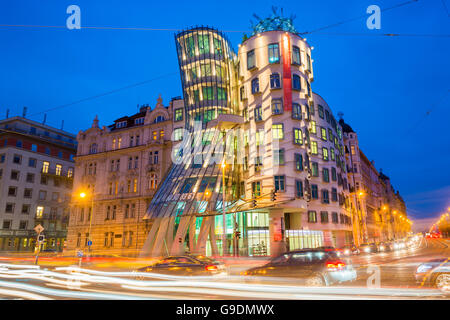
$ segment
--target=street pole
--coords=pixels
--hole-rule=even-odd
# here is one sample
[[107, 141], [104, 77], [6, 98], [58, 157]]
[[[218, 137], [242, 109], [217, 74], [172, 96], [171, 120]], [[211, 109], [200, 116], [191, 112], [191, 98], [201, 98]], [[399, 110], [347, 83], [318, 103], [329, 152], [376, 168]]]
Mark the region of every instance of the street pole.
[[[88, 256], [90, 259], [91, 254], [92, 238], [91, 234], [92, 218], [94, 214], [94, 193], [95, 185], [93, 185], [93, 187], [91, 195], [91, 210], [89, 228], [89, 232], [88, 244]], [[89, 244], [90, 242], [91, 244], [90, 246]]]
[[225, 153], [224, 151], [224, 156], [222, 164], [222, 191], [223, 215], [223, 227], [222, 242], [223, 252], [223, 256], [225, 256], [228, 250], [226, 250], [226, 218], [225, 199], [225, 166], [226, 168], [225, 159]]
[[40, 250], [40, 246], [39, 237], [41, 232], [39, 232], [37, 236], [36, 242], [37, 246], [37, 249], [35, 261], [35, 265], [38, 265], [38, 261]]

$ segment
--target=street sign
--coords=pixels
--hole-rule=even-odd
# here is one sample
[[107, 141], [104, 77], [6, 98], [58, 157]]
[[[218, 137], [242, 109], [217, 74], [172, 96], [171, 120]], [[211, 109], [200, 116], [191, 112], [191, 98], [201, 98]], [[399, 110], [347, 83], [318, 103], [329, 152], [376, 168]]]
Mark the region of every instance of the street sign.
[[80, 258], [84, 257], [83, 256], [83, 251], [82, 250], [78, 250], [77, 252], [77, 256]]
[[39, 223], [34, 229], [38, 234], [42, 232], [44, 230], [44, 226], [43, 228]]
[[88, 246], [91, 246], [92, 245], [92, 241], [90, 239], [87, 243]]

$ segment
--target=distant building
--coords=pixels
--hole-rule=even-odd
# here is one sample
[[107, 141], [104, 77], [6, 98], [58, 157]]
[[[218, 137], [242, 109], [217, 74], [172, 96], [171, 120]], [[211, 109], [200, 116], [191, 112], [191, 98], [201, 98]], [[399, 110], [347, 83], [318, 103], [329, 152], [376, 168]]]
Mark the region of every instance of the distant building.
[[73, 158], [76, 151], [76, 142], [75, 135], [22, 117], [12, 117], [0, 121], [0, 251], [34, 251], [37, 233], [33, 230], [37, 224], [41, 224], [45, 229], [43, 233], [46, 239], [41, 249], [49, 249], [62, 250], [65, 242], [69, 215], [69, 204], [72, 191], [74, 168], [74, 162]]
[[391, 186], [389, 178], [375, 168], [374, 162], [369, 160], [360, 148], [357, 134], [342, 118], [339, 122], [343, 129], [344, 133], [344, 139], [346, 150], [346, 159], [348, 175], [348, 180], [350, 184], [353, 215], [354, 214], [355, 243], [358, 244], [370, 242], [377, 242], [400, 238], [405, 236], [410, 230], [411, 225], [407, 219], [406, 206], [399, 194]]
[[[183, 100], [172, 99], [169, 106], [163, 106], [161, 96], [153, 109], [147, 105], [140, 108], [139, 112], [131, 116], [125, 116], [118, 119], [110, 126], [100, 128], [98, 118], [94, 120], [91, 128], [78, 133], [77, 138], [79, 142], [75, 163], [74, 194], [71, 204], [71, 214], [68, 233], [67, 252], [73, 252], [80, 249], [88, 251], [88, 240], [92, 241], [91, 251], [95, 254], [117, 254], [133, 256], [141, 249], [151, 225], [142, 219], [154, 194], [171, 163], [173, 123], [183, 120]], [[79, 197], [83, 192], [84, 198]]]

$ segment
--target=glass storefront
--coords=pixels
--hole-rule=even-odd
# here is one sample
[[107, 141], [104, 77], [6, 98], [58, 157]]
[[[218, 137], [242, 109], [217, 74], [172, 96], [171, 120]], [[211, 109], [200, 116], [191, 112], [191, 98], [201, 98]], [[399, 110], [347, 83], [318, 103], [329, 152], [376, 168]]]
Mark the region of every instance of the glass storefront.
[[323, 246], [324, 240], [324, 236], [322, 231], [310, 230], [286, 230], [286, 242], [288, 251], [293, 250], [307, 248], [315, 248]]

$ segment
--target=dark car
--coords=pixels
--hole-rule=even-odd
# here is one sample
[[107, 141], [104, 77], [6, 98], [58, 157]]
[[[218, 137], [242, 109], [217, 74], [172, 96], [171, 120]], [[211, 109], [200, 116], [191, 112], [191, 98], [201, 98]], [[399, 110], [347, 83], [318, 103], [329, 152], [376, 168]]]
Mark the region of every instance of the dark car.
[[268, 263], [264, 265], [250, 269], [242, 273], [242, 275], [249, 276], [262, 276], [271, 277], [290, 278], [298, 280], [302, 284], [310, 286], [326, 286], [336, 283], [356, 280], [356, 271], [351, 264], [338, 257], [334, 251], [326, 251], [322, 249], [303, 249], [285, 253], [273, 259]]
[[161, 274], [185, 276], [198, 276], [221, 275], [226, 273], [225, 267], [222, 263], [207, 257], [199, 255], [196, 256], [192, 255], [183, 255], [181, 256], [170, 256], [160, 260], [149, 266], [143, 267], [138, 269], [137, 272], [161, 273]]
[[389, 242], [380, 242], [378, 245], [378, 250], [381, 252], [389, 252], [394, 250], [393, 243]]
[[373, 253], [379, 252], [378, 251], [378, 249], [375, 243], [364, 243], [366, 244], [361, 244], [359, 248], [360, 252], [364, 254]]
[[419, 283], [423, 283], [441, 289], [450, 290], [450, 261], [447, 257], [447, 259], [436, 259], [423, 263], [416, 268], [415, 277]]
[[345, 256], [356, 255], [360, 254], [360, 250], [354, 245], [345, 245], [342, 249], [341, 248], [342, 252]]

